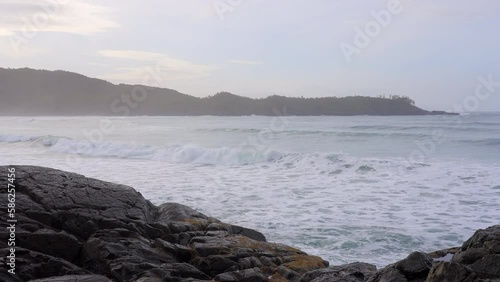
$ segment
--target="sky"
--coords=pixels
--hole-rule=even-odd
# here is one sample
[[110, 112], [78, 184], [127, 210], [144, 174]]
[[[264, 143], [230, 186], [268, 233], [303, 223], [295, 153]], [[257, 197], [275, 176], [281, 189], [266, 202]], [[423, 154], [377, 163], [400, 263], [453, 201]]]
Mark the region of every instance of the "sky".
[[400, 0], [321, 0], [309, 1], [287, 0], [145, 0], [0, 0], [0, 67], [66, 70], [117, 83], [144, 84], [169, 88], [191, 95], [203, 97], [223, 91], [250, 97], [263, 97], [274, 95], [313, 97], [363, 95], [372, 96], [396, 94], [412, 97], [418, 106], [431, 110], [500, 111], [500, 0], [467, 1], [463, 0], [422, 1]]

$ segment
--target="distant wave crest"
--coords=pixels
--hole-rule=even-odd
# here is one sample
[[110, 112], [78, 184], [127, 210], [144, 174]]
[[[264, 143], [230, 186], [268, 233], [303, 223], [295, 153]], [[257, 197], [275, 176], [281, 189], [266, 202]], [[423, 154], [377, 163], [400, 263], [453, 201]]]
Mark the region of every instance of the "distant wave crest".
[[50, 135], [42, 136], [30, 136], [0, 135], [0, 142], [13, 143], [27, 142], [34, 146], [40, 146], [47, 147], [49, 152], [56, 153], [71, 154], [75, 154], [92, 157], [108, 157], [138, 159], [146, 159], [179, 163], [189, 163], [209, 165], [243, 165], [261, 163], [277, 162], [287, 166], [293, 166], [302, 164], [307, 165], [319, 162], [334, 163], [342, 162], [342, 154], [329, 154], [325, 155], [317, 154], [295, 153], [281, 152], [264, 148], [258, 148], [251, 146], [235, 148], [209, 148], [191, 145], [156, 146], [123, 142], [92, 142], [84, 140], [77, 140], [62, 136], [54, 136]]
[[[342, 163], [346, 161], [346, 154], [331, 154], [282, 152], [265, 148], [259, 148], [251, 146], [234, 148], [211, 148], [188, 144], [165, 146], [155, 146], [143, 144], [123, 142], [92, 142], [85, 140], [78, 140], [63, 136], [55, 136], [51, 135], [39, 136], [0, 135], [0, 142], [9, 143], [18, 143], [25, 142], [35, 146], [46, 147], [48, 151], [53, 153], [72, 154], [93, 157], [104, 157], [153, 160], [180, 163], [189, 163], [207, 165], [244, 165], [260, 163], [279, 163], [283, 166], [288, 167], [299, 165], [310, 166], [318, 166]], [[496, 147], [500, 144], [500, 139], [493, 139], [466, 140], [453, 140], [481, 146]], [[359, 170], [364, 172], [371, 171], [370, 167], [361, 165]], [[359, 164], [343, 164], [345, 169]]]

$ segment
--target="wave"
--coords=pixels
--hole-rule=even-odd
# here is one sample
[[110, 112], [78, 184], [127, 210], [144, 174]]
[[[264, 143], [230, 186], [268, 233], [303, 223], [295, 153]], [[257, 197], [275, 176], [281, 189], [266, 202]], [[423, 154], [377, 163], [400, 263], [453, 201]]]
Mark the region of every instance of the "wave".
[[350, 128], [355, 129], [389, 129], [398, 128], [397, 126], [383, 125], [359, 125], [355, 126], [351, 126]]
[[61, 139], [66, 139], [70, 140], [70, 138], [69, 137], [59, 136], [48, 135], [42, 136], [31, 136], [9, 135], [0, 135], [0, 142], [7, 143], [14, 143], [31, 142], [34, 144], [40, 144], [44, 146], [51, 146], [55, 144]]
[[164, 147], [139, 144], [133, 144], [122, 142], [92, 142], [81, 140], [59, 139], [49, 148], [50, 152], [58, 153], [75, 154], [94, 157], [110, 157], [140, 159], [147, 159], [180, 163], [209, 164], [216, 165], [220, 164], [225, 165], [243, 165], [262, 162], [270, 162], [280, 158], [284, 155], [280, 152], [269, 150], [258, 150], [255, 148], [242, 148], [238, 149], [226, 148], [206, 148], [193, 145], [177, 145]]
[[488, 126], [496, 126], [496, 127], [500, 126], [500, 122], [490, 122], [479, 121], [475, 122], [471, 122], [471, 124], [475, 125]]
[[378, 167], [391, 167], [395, 171], [401, 167], [408, 170], [419, 168], [418, 164], [413, 164], [403, 160], [388, 160], [356, 158], [343, 153], [299, 153], [283, 152], [249, 147], [231, 148], [209, 148], [192, 145], [177, 145], [164, 147], [116, 142], [106, 142], [94, 143], [61, 138], [48, 150], [54, 153], [75, 154], [92, 157], [119, 158], [149, 160], [172, 163], [222, 166], [227, 168], [250, 165], [257, 165], [273, 170], [284, 170], [295, 169], [313, 171], [322, 174], [334, 175], [344, 173], [353, 173], [361, 175], [378, 172]]
[[243, 128], [201, 128], [197, 129], [196, 130], [196, 131], [201, 132], [207, 132], [212, 133], [217, 132], [215, 133], [221, 132], [225, 133], [228, 132], [232, 132], [251, 133], [257, 133], [262, 131], [262, 129], [258, 129], [250, 128], [247, 129]]
[[[328, 136], [351, 137], [375, 137], [379, 136], [394, 137], [403, 137], [424, 138], [429, 137], [429, 134], [413, 133], [391, 132], [383, 132], [351, 131], [344, 131], [322, 130], [286, 130], [273, 133], [279, 135], [296, 136], [315, 135]], [[262, 131], [261, 129], [244, 129], [222, 128], [216, 129], [197, 129], [197, 131], [202, 132], [215, 132], [228, 133], [228, 132], [235, 133], [233, 132], [253, 134], [258, 133]]]
[[28, 142], [37, 140], [37, 139], [41, 137], [37, 136], [27, 136], [9, 135], [0, 135], [0, 142], [9, 143]]
[[355, 126], [351, 126], [348, 128], [359, 130], [359, 129], [364, 130], [370, 129], [381, 130], [410, 130], [421, 129], [428, 130], [429, 128], [433, 129], [434, 128], [441, 128], [441, 126], [432, 126], [428, 125], [422, 126], [414, 125], [416, 126], [410, 126], [390, 125], [357, 125]]
[[500, 145], [500, 139], [494, 138], [490, 138], [488, 139], [470, 140], [461, 140], [462, 143], [471, 143], [476, 145], [491, 146], [496, 146]]
[[33, 123], [37, 121], [35, 118], [21, 118], [17, 120], [18, 123], [25, 124]]
[[[355, 169], [359, 167], [355, 164], [347, 164], [349, 157], [345, 154], [294, 153], [288, 152], [281, 152], [267, 148], [260, 148], [251, 146], [235, 148], [210, 148], [190, 145], [157, 146], [120, 142], [93, 142], [73, 139], [63, 136], [28, 136], [0, 135], [0, 142], [16, 143], [27, 142], [34, 146], [44, 146], [50, 153], [71, 154], [93, 157], [139, 159], [192, 164], [233, 166], [256, 164], [275, 163], [280, 167], [289, 168], [302, 166], [307, 167], [311, 166], [320, 167], [335, 165]], [[364, 171], [366, 167], [361, 167], [360, 171]]]

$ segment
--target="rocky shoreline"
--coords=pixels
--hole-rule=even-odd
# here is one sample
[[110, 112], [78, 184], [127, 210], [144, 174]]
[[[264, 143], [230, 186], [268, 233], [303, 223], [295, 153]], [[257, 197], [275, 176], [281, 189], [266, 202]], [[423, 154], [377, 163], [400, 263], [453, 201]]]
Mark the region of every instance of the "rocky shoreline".
[[[338, 281], [351, 282], [372, 281], [500, 281], [500, 224], [478, 231], [460, 247], [429, 253], [414, 252], [405, 259], [377, 270], [375, 266], [361, 262], [329, 267], [328, 263], [319, 257], [309, 255], [295, 248], [281, 244], [267, 242], [265, 236], [257, 231], [221, 222], [180, 204], [168, 203], [156, 207], [133, 188], [89, 178], [76, 174], [42, 167], [24, 166], [0, 166], [0, 183], [6, 188], [8, 181], [8, 168], [15, 168], [15, 223], [7, 222], [7, 189], [2, 189], [2, 201], [0, 231], [0, 259], [3, 270], [0, 274], [0, 281], [72, 281], [76, 282], [133, 281], [246, 281]], [[15, 275], [9, 273], [9, 256], [12, 252], [9, 239], [12, 235], [12, 223], [15, 227]]]

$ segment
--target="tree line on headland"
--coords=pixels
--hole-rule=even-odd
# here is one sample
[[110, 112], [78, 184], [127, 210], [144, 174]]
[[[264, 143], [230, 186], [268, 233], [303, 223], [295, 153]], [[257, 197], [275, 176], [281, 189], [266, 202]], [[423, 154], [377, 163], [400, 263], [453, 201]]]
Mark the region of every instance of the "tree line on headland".
[[236, 95], [226, 92], [221, 92], [211, 96], [200, 98], [189, 95], [170, 89], [138, 85], [120, 84], [116, 85], [106, 81], [88, 77], [75, 73], [64, 71], [58, 71], [36, 70], [27, 68], [19, 69], [0, 69], [0, 115], [95, 115], [112, 116], [139, 115], [162, 116], [208, 115], [229, 116], [256, 115], [311, 115], [315, 116], [324, 115], [416, 115], [449, 114], [441, 111], [427, 111], [415, 106], [415, 102], [408, 97], [395, 95], [374, 97], [361, 96], [305, 98], [301, 97], [288, 97], [275, 95], [264, 98], [256, 99]]

